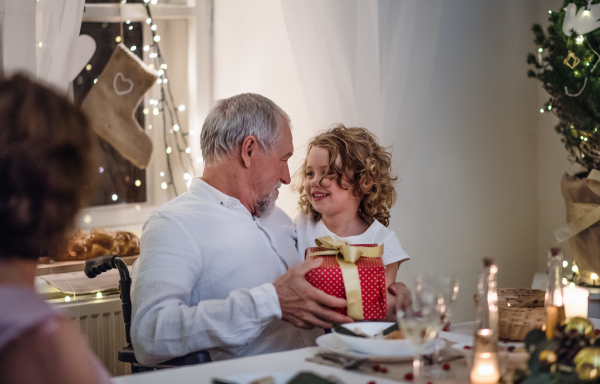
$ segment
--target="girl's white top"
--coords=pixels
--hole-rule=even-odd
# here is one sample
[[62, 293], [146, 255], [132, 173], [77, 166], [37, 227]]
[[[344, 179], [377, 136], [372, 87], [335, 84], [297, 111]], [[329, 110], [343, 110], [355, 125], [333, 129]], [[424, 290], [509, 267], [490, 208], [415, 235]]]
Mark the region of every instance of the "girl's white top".
[[408, 255], [402, 248], [399, 240], [394, 232], [383, 225], [379, 221], [375, 220], [365, 232], [359, 235], [346, 237], [342, 237], [338, 236], [329, 230], [321, 220], [314, 222], [310, 216], [299, 214], [294, 221], [297, 233], [297, 248], [300, 255], [304, 260], [306, 248], [317, 246], [314, 241], [318, 238], [326, 236], [330, 236], [334, 239], [339, 239], [345, 241], [349, 244], [371, 244], [384, 245], [384, 253], [382, 257], [384, 265], [388, 265], [395, 262], [409, 259]]

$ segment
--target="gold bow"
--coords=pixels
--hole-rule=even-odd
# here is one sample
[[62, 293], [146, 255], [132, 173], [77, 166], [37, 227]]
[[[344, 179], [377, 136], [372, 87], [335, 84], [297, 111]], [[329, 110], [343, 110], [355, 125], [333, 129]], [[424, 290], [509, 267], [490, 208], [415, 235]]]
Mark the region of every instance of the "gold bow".
[[364, 318], [361, 289], [358, 272], [358, 268], [355, 264], [361, 257], [376, 258], [382, 257], [384, 248], [383, 244], [376, 247], [369, 247], [349, 245], [344, 241], [336, 241], [330, 236], [325, 236], [315, 240], [316, 245], [326, 250], [309, 253], [307, 257], [323, 256], [327, 255], [331, 256], [335, 256], [342, 273], [348, 305], [348, 315], [354, 319], [363, 320]]

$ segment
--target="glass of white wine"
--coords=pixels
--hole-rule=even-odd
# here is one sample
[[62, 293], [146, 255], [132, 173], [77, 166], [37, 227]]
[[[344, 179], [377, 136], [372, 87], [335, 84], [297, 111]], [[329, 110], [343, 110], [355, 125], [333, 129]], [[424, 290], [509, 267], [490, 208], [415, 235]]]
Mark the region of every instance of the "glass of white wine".
[[423, 273], [416, 276], [414, 289], [412, 293], [412, 302], [407, 307], [406, 303], [411, 301], [406, 297], [396, 300], [398, 325], [407, 337], [415, 347], [413, 366], [414, 381], [416, 384], [424, 382], [422, 353], [425, 345], [435, 339], [447, 318], [446, 313], [451, 305], [453, 288], [440, 283], [440, 275], [433, 273]]

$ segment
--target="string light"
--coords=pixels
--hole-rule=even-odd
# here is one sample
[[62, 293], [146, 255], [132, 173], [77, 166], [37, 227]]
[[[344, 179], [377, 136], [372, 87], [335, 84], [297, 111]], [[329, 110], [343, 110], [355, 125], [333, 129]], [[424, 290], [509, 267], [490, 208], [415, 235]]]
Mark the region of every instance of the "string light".
[[149, 51], [150, 48], [149, 45], [145, 45], [143, 48], [144, 51]]
[[165, 70], [167, 69], [167, 65], [166, 63], [162, 63], [160, 67], [161, 69]]
[[540, 109], [540, 113], [544, 113], [544, 109], [542, 109], [544, 108]]
[[112, 196], [112, 200], [115, 201], [117, 201], [118, 197], [118, 196], [117, 194], [113, 194]]
[[160, 177], [164, 177], [164, 172], [160, 172]]
[[190, 130], [188, 134], [190, 135], [194, 135], [194, 131], [192, 130]]
[[202, 157], [197, 157], [196, 160], [197, 163], [202, 163], [202, 159], [203, 161]]
[[160, 69], [158, 72], [158, 75], [161, 76], [164, 74], [164, 70]]
[[102, 173], [104, 172], [104, 168], [103, 167], [99, 167], [99, 172]]
[[41, 43], [40, 41], [38, 44], [38, 48], [39, 46], [41, 48], [43, 45], [42, 41]]
[[87, 71], [90, 71], [92, 69], [92, 65], [91, 64], [87, 64], [85, 68], [86, 68]]
[[578, 267], [575, 265], [572, 266], [572, 271], [575, 273], [579, 272], [578, 271]]
[[157, 27], [154, 23], [151, 27], [152, 32], [153, 31], [156, 31]]
[[157, 81], [157, 84], [161, 84], [162, 83], [162, 79], [159, 78]]
[[548, 13], [551, 14], [552, 14], [552, 10], [548, 10]]
[[176, 123], [174, 126], [173, 124], [173, 130], [175, 131], [179, 131], [179, 127]]
[[538, 52], [542, 53], [543, 52], [543, 48], [539, 48], [538, 51]]
[[566, 268], [568, 265], [568, 261], [564, 260], [563, 261], [563, 268]]
[[584, 40], [584, 36], [582, 35], [580, 35], [575, 38], [575, 40], [576, 44], [580, 45], [583, 44]]
[[185, 105], [180, 105], [178, 108], [179, 111], [184, 111], [185, 109]]
[[137, 211], [140, 211], [141, 209], [140, 205], [137, 205], [136, 203], [135, 208]]
[[99, 299], [103, 297], [101, 296], [103, 296], [101, 292], [97, 292], [96, 297], [97, 298]]
[[161, 184], [161, 188], [163, 189], [167, 189], [168, 186], [166, 182], [162, 182]]
[[129, 26], [129, 30], [133, 30], [133, 26]]
[[126, 23], [127, 24], [129, 25], [131, 22], [131, 20], [127, 20]]
[[184, 179], [187, 180], [191, 177], [190, 176], [188, 173], [185, 173], [183, 176]]
[[157, 42], [161, 41], [160, 40], [160, 36], [159, 35], [155, 35], [154, 37], [154, 41]]
[[148, 125], [148, 129], [151, 130], [153, 126], [152, 125]]
[[143, 110], [143, 114], [147, 115], [149, 113], [149, 109], [148, 108], [144, 108]]
[[85, 215], [83, 219], [84, 223], [89, 224], [91, 223], [92, 219], [93, 218], [89, 215]]
[[156, 58], [157, 56], [157, 54], [156, 53], [152, 53], [148, 56], [151, 58]]
[[146, 21], [147, 24], [151, 24], [152, 20], [151, 18], [147, 18]]
[[69, 302], [71, 301], [71, 297], [69, 296], [65, 296], [64, 300], [65, 302]]
[[156, 115], [160, 114], [159, 113], [159, 109], [158, 108], [154, 108], [153, 110], [153, 114]]
[[185, 152], [188, 154], [192, 153], [191, 152], [191, 147], [190, 149], [189, 147], [185, 149]]
[[121, 42], [121, 36], [117, 36], [115, 39], [116, 42], [119, 43]]
[[169, 145], [166, 149], [166, 153], [169, 154], [173, 151], [172, 150], [170, 146]]
[[140, 187], [141, 186], [141, 182], [140, 180], [136, 180], [134, 184], [135, 184], [136, 187]]
[[135, 45], [133, 46], [131, 46], [130, 50], [133, 51], [135, 51], [137, 48]]
[[153, 4], [157, 4], [157, 0], [151, 0], [152, 5]]
[[97, 83], [98, 79], [94, 79], [93, 83], [94, 82], [95, 85]]

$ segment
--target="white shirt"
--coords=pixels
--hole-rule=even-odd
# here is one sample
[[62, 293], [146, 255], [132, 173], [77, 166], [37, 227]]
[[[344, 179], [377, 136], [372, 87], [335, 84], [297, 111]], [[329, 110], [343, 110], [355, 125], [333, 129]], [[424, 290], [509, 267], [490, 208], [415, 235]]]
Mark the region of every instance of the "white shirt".
[[296, 237], [292, 220], [277, 207], [265, 217], [257, 219], [236, 199], [226, 195], [195, 177], [188, 192], [161, 206], [145, 223], [141, 240], [141, 255], [134, 266], [132, 295], [133, 309], [131, 335], [136, 357], [144, 364], [152, 364], [199, 350], [209, 349], [212, 359], [216, 360], [274, 352], [314, 345], [314, 340], [302, 335], [303, 331], [282, 320], [278, 297], [272, 282], [294, 265], [302, 261], [296, 250]]
[[329, 230], [325, 225], [322, 220], [315, 222], [307, 215], [300, 214], [296, 216], [294, 221], [298, 238], [297, 245], [298, 252], [304, 260], [306, 249], [310, 247], [316, 247], [315, 239], [326, 236], [330, 236], [335, 239], [340, 239], [350, 244], [373, 244], [384, 245], [384, 253], [382, 257], [382, 261], [386, 266], [392, 263], [409, 259], [408, 255], [402, 248], [399, 240], [394, 232], [383, 225], [379, 221], [375, 220], [364, 233], [355, 236], [343, 237], [338, 236]]

